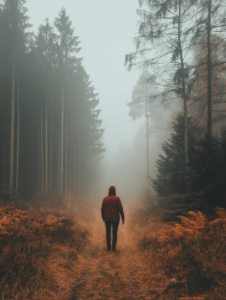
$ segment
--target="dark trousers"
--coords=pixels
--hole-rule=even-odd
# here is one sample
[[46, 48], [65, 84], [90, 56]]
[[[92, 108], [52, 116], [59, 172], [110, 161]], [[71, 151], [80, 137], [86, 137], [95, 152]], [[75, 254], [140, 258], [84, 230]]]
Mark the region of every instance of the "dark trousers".
[[115, 221], [117, 222], [111, 221], [105, 221], [106, 228], [106, 232], [107, 246], [108, 250], [111, 250], [111, 229], [113, 226], [113, 233], [112, 246], [112, 250], [115, 250], [116, 246], [117, 238], [117, 233], [119, 222]]

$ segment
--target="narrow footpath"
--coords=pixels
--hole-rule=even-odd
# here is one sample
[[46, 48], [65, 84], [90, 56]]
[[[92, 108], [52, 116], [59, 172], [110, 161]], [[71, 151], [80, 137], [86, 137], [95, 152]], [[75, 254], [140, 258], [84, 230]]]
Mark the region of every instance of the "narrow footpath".
[[161, 289], [156, 282], [156, 274], [155, 277], [154, 284], [150, 268], [145, 262], [144, 257], [140, 256], [140, 251], [137, 247], [136, 238], [132, 229], [128, 216], [124, 225], [120, 222], [118, 233], [117, 252], [107, 251], [106, 248], [106, 240], [105, 225], [98, 214], [98, 217], [91, 223], [92, 234], [91, 241], [85, 255], [85, 259], [78, 270], [78, 274], [72, 296], [70, 300], [95, 299], [110, 299], [114, 300], [119, 299], [127, 300], [140, 299], [153, 299], [159, 289]]

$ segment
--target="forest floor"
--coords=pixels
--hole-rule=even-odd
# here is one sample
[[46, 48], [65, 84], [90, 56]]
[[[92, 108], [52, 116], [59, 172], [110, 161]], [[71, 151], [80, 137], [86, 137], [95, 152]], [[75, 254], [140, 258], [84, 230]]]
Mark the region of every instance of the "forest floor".
[[[117, 247], [116, 252], [111, 251], [107, 251], [105, 225], [100, 217], [100, 213], [95, 212], [95, 218], [90, 223], [92, 237], [89, 246], [84, 253], [86, 260], [80, 273], [76, 280], [76, 285], [74, 288], [71, 300], [79, 299], [122, 299], [126, 300], [141, 299], [153, 299], [157, 293], [164, 289], [167, 284], [166, 279], [162, 280], [161, 274], [157, 275], [152, 273], [148, 265], [144, 255], [144, 251], [139, 250], [137, 243], [138, 239], [136, 231], [134, 230], [132, 221], [129, 214], [126, 215], [126, 220], [124, 225], [120, 222], [118, 233]], [[160, 275], [161, 280], [157, 280]]]
[[216, 218], [208, 220], [201, 212], [190, 212], [187, 217], [181, 217], [181, 222], [163, 223], [158, 212], [153, 215], [144, 205], [138, 204], [132, 208], [125, 207], [125, 224], [119, 223], [116, 252], [107, 251], [105, 225], [100, 216], [100, 210], [89, 206], [66, 209], [38, 207], [33, 206], [19, 208], [13, 204], [0, 207], [0, 299], [35, 300], [81, 300], [85, 299], [116, 300], [158, 300], [224, 300], [226, 293], [226, 241], [226, 209], [216, 209]]

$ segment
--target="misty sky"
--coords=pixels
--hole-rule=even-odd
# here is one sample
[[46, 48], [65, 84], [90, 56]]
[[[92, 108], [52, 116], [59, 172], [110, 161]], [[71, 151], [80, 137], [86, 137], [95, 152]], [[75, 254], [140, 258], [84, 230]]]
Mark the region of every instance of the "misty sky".
[[[47, 16], [51, 23], [58, 14], [61, 8], [64, 6], [72, 21], [75, 33], [80, 38], [82, 50], [79, 54], [80, 57], [84, 57], [83, 63], [87, 72], [90, 76], [94, 86], [99, 94], [100, 101], [99, 108], [102, 111], [100, 117], [103, 121], [102, 126], [105, 130], [103, 141], [107, 150], [104, 156], [102, 163], [104, 169], [103, 194], [107, 185], [117, 185], [119, 192], [123, 190], [123, 186], [130, 187], [132, 194], [136, 180], [141, 187], [141, 177], [145, 182], [145, 165], [142, 161], [142, 168], [137, 173], [129, 167], [137, 154], [132, 154], [134, 146], [135, 139], [139, 140], [139, 129], [145, 120], [132, 121], [128, 115], [129, 111], [127, 103], [131, 101], [132, 90], [140, 75], [141, 71], [137, 70], [128, 73], [124, 66], [125, 54], [133, 52], [135, 48], [132, 39], [136, 34], [138, 17], [136, 11], [139, 5], [137, 0], [63, 0], [28, 0], [27, 5], [30, 18], [30, 22], [34, 25], [33, 29], [36, 33], [39, 26]], [[145, 146], [141, 149], [140, 154], [144, 161], [145, 153]], [[133, 180], [128, 176], [131, 172], [135, 174]], [[127, 150], [131, 152], [127, 157]], [[122, 182], [127, 180], [126, 185]], [[125, 172], [125, 165], [127, 169]]]

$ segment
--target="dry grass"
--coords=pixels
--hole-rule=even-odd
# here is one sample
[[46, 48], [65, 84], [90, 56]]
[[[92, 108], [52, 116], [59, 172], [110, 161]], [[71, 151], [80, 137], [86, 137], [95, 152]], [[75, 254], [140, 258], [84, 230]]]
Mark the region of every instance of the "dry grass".
[[73, 210], [74, 216], [65, 209], [33, 206], [27, 207], [20, 207], [14, 204], [2, 205], [0, 209], [0, 295], [1, 299], [68, 299], [75, 283], [77, 271], [77, 257], [87, 243], [89, 234], [84, 223], [80, 220], [78, 211]]
[[137, 219], [137, 230], [136, 235], [138, 239], [138, 245], [141, 252], [150, 268], [153, 278], [156, 276], [160, 281], [165, 282], [165, 287], [152, 299], [226, 299], [226, 289], [226, 209], [216, 209], [216, 218], [211, 220], [207, 219], [201, 212], [190, 212], [188, 217], [180, 217], [179, 222], [163, 223], [161, 219], [153, 216], [149, 217], [145, 217], [145, 209], [141, 205], [132, 216]]
[[[24, 207], [13, 204], [0, 206], [0, 299], [90, 299], [145, 299], [178, 300], [225, 299], [226, 291], [226, 212], [223, 208], [217, 210], [215, 219], [209, 220], [200, 212], [191, 212], [188, 217], [181, 217], [178, 222], [162, 223], [162, 216], [157, 217], [143, 205], [135, 208], [133, 213], [129, 213], [125, 225], [119, 227], [119, 233], [116, 253], [106, 251], [105, 229], [98, 210], [92, 209], [85, 213], [80, 209], [78, 210], [73, 202], [69, 206], [67, 197], [61, 200], [70, 210], [63, 208], [40, 207], [33, 205]], [[89, 225], [92, 235], [87, 230]]]

